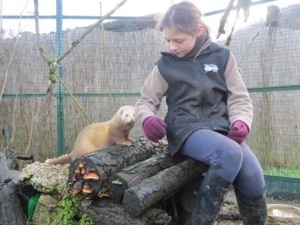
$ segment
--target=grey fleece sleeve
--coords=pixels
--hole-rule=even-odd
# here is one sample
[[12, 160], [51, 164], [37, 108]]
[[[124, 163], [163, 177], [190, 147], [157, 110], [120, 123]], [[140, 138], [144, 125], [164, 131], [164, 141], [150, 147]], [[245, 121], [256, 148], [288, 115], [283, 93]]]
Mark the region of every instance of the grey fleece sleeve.
[[150, 116], [155, 116], [160, 107], [161, 101], [165, 94], [168, 88], [168, 84], [161, 75], [159, 71], [157, 66], [155, 66], [143, 85], [141, 89], [141, 96], [135, 105], [137, 111], [137, 115], [140, 120], [142, 125], [144, 120]]
[[228, 98], [227, 103], [229, 116], [229, 120], [232, 124], [238, 120], [243, 121], [248, 127], [250, 132], [253, 119], [253, 106], [248, 91], [246, 87], [239, 71], [237, 65], [236, 61], [231, 52], [230, 56], [225, 72], [225, 77], [228, 90]]

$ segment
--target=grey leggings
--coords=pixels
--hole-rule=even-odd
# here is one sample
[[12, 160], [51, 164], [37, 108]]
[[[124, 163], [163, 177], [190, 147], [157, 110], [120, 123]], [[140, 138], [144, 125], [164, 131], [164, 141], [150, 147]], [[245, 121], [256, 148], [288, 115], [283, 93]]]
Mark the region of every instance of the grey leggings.
[[265, 187], [265, 183], [262, 168], [257, 158], [245, 142], [239, 144], [227, 137], [223, 135], [213, 131], [205, 129], [202, 129], [195, 132], [186, 140], [179, 153], [190, 157], [209, 165], [212, 170], [224, 179], [233, 182], [233, 186], [239, 190], [243, 194], [250, 197], [255, 197], [261, 194]]

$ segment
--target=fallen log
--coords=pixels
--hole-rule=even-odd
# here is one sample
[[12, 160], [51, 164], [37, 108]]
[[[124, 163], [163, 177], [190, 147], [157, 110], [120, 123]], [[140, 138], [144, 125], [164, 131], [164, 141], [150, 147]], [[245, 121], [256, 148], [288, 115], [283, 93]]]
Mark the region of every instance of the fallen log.
[[188, 184], [208, 170], [208, 166], [202, 163], [197, 162], [191, 159], [187, 159], [160, 172], [155, 175], [144, 180], [139, 184], [132, 187], [125, 191], [122, 202], [126, 210], [133, 216], [138, 216], [148, 208], [152, 206], [156, 203], [171, 196]]
[[171, 216], [167, 214], [167, 212], [161, 209], [156, 208], [152, 207], [148, 209], [138, 217], [134, 217], [129, 214], [124, 208], [122, 204], [118, 203], [111, 199], [107, 198], [94, 198], [92, 203], [87, 206], [80, 205], [78, 209], [79, 209], [78, 216], [81, 217], [85, 214], [89, 215], [95, 224], [100, 224], [113, 225], [117, 224], [122, 225], [166, 225], [171, 224], [171, 220], [172, 220]]
[[150, 177], [167, 168], [170, 167], [178, 162], [178, 160], [174, 160], [169, 154], [164, 152], [153, 156], [146, 160], [125, 168], [121, 171], [113, 175], [109, 178], [107, 186], [108, 186], [110, 197], [116, 201], [121, 203], [123, 196], [124, 192], [128, 189], [138, 184], [143, 180]]
[[21, 207], [16, 191], [16, 184], [18, 180], [19, 172], [17, 171], [13, 171], [9, 170], [7, 163], [7, 159], [5, 155], [0, 151], [0, 225], [21, 225], [26, 224], [26, 220]]
[[71, 163], [69, 169], [69, 173], [68, 184], [70, 189], [74, 194], [86, 199], [90, 199], [107, 191], [106, 185], [109, 177], [110, 177], [124, 168], [145, 160], [154, 155], [166, 150], [167, 144], [164, 140], [157, 144], [150, 142], [145, 137], [140, 137], [134, 141], [132, 146], [114, 146], [87, 154], [78, 158]]

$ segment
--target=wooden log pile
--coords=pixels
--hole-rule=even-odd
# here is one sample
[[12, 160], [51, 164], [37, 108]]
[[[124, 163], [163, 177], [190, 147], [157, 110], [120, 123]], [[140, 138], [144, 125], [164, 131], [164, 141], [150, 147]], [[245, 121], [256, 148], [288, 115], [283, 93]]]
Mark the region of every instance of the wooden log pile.
[[170, 197], [187, 185], [202, 174], [206, 170], [206, 166], [195, 161], [190, 159], [187, 159], [166, 169], [163, 170], [155, 175], [144, 180], [140, 183], [130, 188], [125, 191], [122, 203], [127, 211], [134, 216], [138, 216], [148, 208], [160, 201], [166, 199]]
[[29, 186], [41, 193], [59, 195], [66, 194], [66, 190], [81, 199], [82, 203], [77, 213], [79, 217], [85, 214], [89, 215], [96, 224], [120, 224], [127, 225], [138, 224], [142, 225], [155, 224], [175, 224], [173, 219], [178, 213], [173, 208], [176, 200], [174, 196], [180, 193], [196, 179], [207, 171], [207, 166], [203, 164], [187, 158], [172, 158], [167, 152], [167, 143], [164, 139], [158, 143], [149, 142], [145, 137], [141, 137], [134, 140], [132, 146], [115, 146], [90, 153], [80, 157], [75, 160], [70, 164], [62, 165], [53, 165], [45, 163], [36, 162], [29, 165], [22, 170], [20, 181], [20, 186], [24, 189]]
[[[152, 207], [160, 202], [169, 198], [207, 171], [207, 166], [203, 164], [187, 158], [180, 158], [174, 159], [165, 151], [167, 147], [167, 143], [163, 141], [158, 144], [151, 143], [144, 138], [138, 138], [131, 147], [123, 146], [115, 146], [101, 151], [97, 151], [83, 156], [72, 162], [69, 168], [69, 173], [68, 184], [72, 193], [84, 199], [92, 199], [96, 197], [108, 197], [118, 203], [133, 217], [138, 217]], [[97, 218], [97, 213], [93, 213], [91, 207], [86, 207], [83, 212]]]
[[120, 145], [97, 151], [87, 154], [73, 161], [70, 165], [68, 182], [70, 189], [76, 195], [85, 199], [90, 199], [96, 196], [101, 196], [107, 188], [107, 182], [110, 177], [127, 167], [143, 161], [157, 154], [165, 151], [167, 146], [167, 142], [161, 142], [158, 144], [151, 143], [144, 138], [139, 138], [134, 142], [132, 146], [122, 146]]

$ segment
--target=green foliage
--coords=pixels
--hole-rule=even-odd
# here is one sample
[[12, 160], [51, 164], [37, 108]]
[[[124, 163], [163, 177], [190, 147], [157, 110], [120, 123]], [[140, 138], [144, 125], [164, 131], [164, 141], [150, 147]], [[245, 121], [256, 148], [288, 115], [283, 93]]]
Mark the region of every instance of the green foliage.
[[79, 221], [79, 225], [95, 225], [95, 224], [91, 218], [86, 214], [85, 213]]
[[52, 224], [73, 225], [95, 225], [95, 224], [90, 217], [86, 214], [85, 214], [78, 220], [76, 217], [77, 212], [80, 204], [80, 200], [75, 196], [73, 196], [66, 194], [63, 198], [59, 203], [59, 205], [62, 209], [58, 214], [57, 218], [55, 220]]
[[269, 167], [263, 170], [265, 175], [276, 176], [285, 177], [296, 178], [300, 178], [300, 169], [289, 169], [281, 168]]

